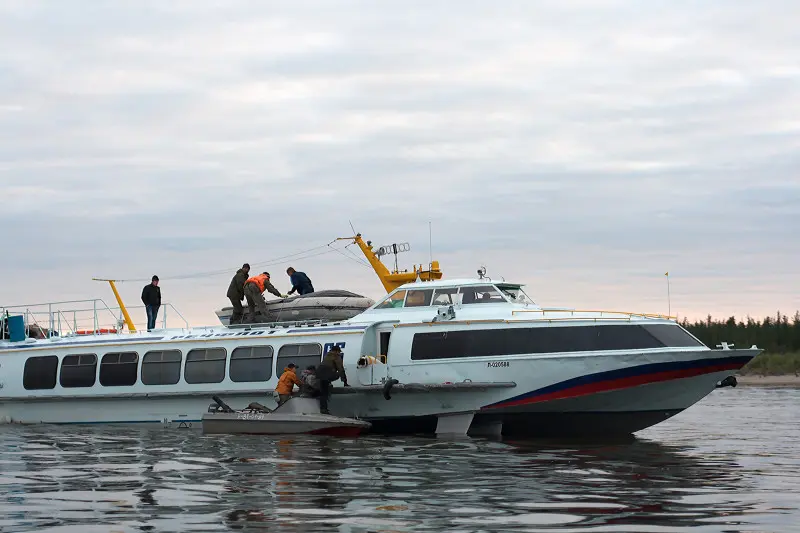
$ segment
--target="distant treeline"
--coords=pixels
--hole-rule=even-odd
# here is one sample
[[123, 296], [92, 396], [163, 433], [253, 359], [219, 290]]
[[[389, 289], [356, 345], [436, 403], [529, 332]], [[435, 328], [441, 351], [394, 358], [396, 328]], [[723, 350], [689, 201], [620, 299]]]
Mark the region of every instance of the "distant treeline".
[[680, 324], [713, 350], [722, 342], [733, 344], [735, 348], [748, 348], [754, 344], [765, 351], [742, 369], [741, 374], [761, 374], [768, 375], [800, 373], [800, 310], [791, 318], [778, 312], [775, 317], [768, 317], [760, 321], [749, 317], [737, 321], [735, 317], [731, 317], [726, 320], [715, 320], [709, 315], [705, 321], [688, 322], [685, 318]]
[[749, 317], [737, 320], [734, 316], [724, 320], [716, 320], [709, 315], [705, 321], [688, 322], [685, 318], [681, 325], [712, 349], [722, 342], [734, 344], [736, 348], [748, 348], [754, 344], [769, 353], [780, 353], [800, 352], [800, 311], [796, 311], [792, 318], [779, 312], [773, 317], [767, 317], [760, 321]]

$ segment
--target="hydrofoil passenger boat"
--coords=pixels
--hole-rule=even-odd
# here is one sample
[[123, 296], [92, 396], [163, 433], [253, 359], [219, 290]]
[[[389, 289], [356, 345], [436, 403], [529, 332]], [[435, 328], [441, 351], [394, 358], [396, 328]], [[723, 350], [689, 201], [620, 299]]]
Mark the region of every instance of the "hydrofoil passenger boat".
[[[368, 421], [372, 431], [521, 436], [625, 436], [663, 421], [683, 411], [713, 391], [717, 382], [735, 373], [762, 350], [756, 349], [708, 348], [669, 317], [636, 313], [543, 308], [532, 301], [519, 284], [485, 278], [445, 280], [433, 265], [402, 274], [414, 279], [384, 284], [389, 293], [366, 310], [346, 320], [290, 322], [238, 326], [188, 327], [141, 332], [77, 335], [64, 330], [61, 317], [70, 322], [67, 312], [49, 313], [49, 330], [63, 333], [46, 339], [0, 340], [0, 421], [23, 423], [85, 424], [134, 423], [197, 428], [213, 394], [239, 406], [257, 402], [269, 404], [281, 370], [290, 362], [301, 368], [317, 363], [333, 345], [342, 349], [350, 387], [334, 386], [330, 407], [332, 415]], [[361, 246], [369, 260], [379, 260], [359, 235], [351, 238]]]

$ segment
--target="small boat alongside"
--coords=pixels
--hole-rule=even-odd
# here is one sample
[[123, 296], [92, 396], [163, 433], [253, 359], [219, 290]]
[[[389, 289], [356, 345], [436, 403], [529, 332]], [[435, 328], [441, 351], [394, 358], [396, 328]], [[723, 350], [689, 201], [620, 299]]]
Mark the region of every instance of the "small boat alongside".
[[361, 420], [320, 413], [319, 403], [316, 399], [297, 396], [290, 399], [272, 411], [261, 406], [249, 406], [244, 410], [235, 411], [215, 396], [215, 403], [202, 418], [202, 430], [204, 434], [269, 435], [306, 434], [338, 436], [356, 436], [371, 427], [371, 423]]

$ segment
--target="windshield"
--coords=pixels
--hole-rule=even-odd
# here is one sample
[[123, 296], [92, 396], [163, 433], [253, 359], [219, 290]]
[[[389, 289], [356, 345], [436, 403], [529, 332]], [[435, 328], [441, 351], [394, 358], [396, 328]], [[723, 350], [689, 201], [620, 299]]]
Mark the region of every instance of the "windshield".
[[387, 297], [381, 302], [374, 307], [374, 309], [385, 309], [402, 308], [404, 300], [406, 294], [406, 290], [400, 290]]
[[534, 304], [535, 302], [524, 292], [520, 286], [496, 285], [500, 290], [510, 301], [514, 303], [525, 304]]
[[462, 295], [462, 304], [502, 303], [506, 302], [494, 286], [490, 285], [480, 285], [478, 286], [469, 286], [461, 287], [460, 292]]

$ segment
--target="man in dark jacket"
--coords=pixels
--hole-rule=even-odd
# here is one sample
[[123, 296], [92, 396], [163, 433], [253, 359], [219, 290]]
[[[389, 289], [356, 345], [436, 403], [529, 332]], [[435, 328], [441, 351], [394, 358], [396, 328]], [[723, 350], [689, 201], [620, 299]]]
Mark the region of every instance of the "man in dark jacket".
[[249, 276], [250, 266], [247, 262], [235, 274], [231, 281], [226, 295], [232, 303], [233, 311], [229, 323], [230, 325], [242, 323], [243, 313], [243, 307], [242, 302], [245, 298], [244, 289], [244, 285]]
[[308, 294], [314, 292], [314, 289], [311, 281], [306, 274], [302, 272], [297, 272], [294, 268], [290, 267], [286, 271], [290, 278], [293, 288], [287, 293], [290, 295], [296, 292], [300, 295]]
[[147, 331], [150, 331], [155, 328], [156, 320], [159, 308], [161, 304], [161, 298], [160, 287], [158, 286], [159, 280], [158, 276], [154, 275], [150, 284], [146, 285], [143, 289], [141, 297], [146, 309], [147, 317]]
[[349, 387], [342, 360], [343, 356], [341, 349], [337, 346], [333, 346], [328, 352], [321, 363], [317, 366], [316, 373], [320, 394], [319, 398], [320, 404], [320, 412], [324, 414], [329, 414], [328, 407], [328, 401], [331, 390], [331, 382], [341, 379], [345, 387]]

